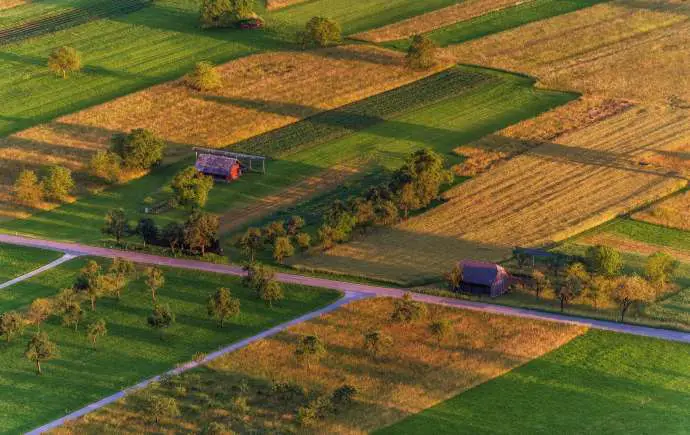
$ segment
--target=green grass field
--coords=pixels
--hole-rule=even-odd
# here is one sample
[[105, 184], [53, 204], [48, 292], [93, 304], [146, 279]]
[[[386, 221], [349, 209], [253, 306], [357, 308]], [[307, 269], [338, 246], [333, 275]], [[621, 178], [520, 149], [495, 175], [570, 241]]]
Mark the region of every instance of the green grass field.
[[[0, 284], [38, 268], [59, 258], [62, 254], [58, 252], [11, 245], [0, 244]], [[0, 300], [2, 297], [2, 291], [0, 291]]]
[[[529, 23], [546, 19], [571, 12], [597, 4], [608, 0], [533, 0], [512, 7], [489, 13], [470, 20], [464, 21], [429, 32], [425, 34], [442, 47], [450, 45], [457, 44], [515, 28]], [[406, 50], [409, 46], [409, 39], [388, 42], [383, 45]]]
[[[411, 152], [422, 147], [431, 147], [448, 156], [455, 147], [572, 100], [576, 95], [561, 92], [533, 89], [533, 80], [526, 77], [471, 67], [459, 67], [461, 71], [488, 76], [484, 82], [450, 98], [444, 98], [385, 120], [353, 134], [315, 146], [302, 147], [296, 142], [293, 152], [282, 152], [279, 159], [268, 162], [268, 175], [247, 175], [238, 182], [229, 184], [218, 184], [211, 193], [206, 209], [218, 213], [252, 204], [259, 200], [307, 177], [321, 173], [339, 164], [355, 164], [361, 169], [360, 174], [396, 169]], [[124, 207], [132, 220], [141, 216], [144, 198], [158, 191], [179, 168], [191, 162], [183, 162], [174, 166], [160, 169], [148, 176], [120, 187], [87, 197], [49, 212], [37, 214], [27, 219], [2, 223], [3, 230], [56, 239], [98, 244], [103, 238], [100, 232], [104, 216], [110, 208]], [[184, 213], [177, 211], [155, 217], [161, 224], [181, 218]], [[443, 87], [443, 82], [431, 82]]]
[[605, 232], [614, 234], [637, 241], [683, 250], [690, 251], [690, 232], [626, 218], [620, 218], [598, 228], [596, 232]]
[[[194, 0], [161, 0], [142, 10], [129, 14], [96, 21], [0, 48], [0, 135], [4, 135], [48, 120], [185, 74], [201, 59], [219, 63], [258, 52], [298, 48], [293, 41], [296, 32], [313, 16], [325, 15], [337, 20], [346, 35], [382, 25], [452, 4], [454, 0], [417, 1], [413, 0], [381, 0], [359, 3], [342, 0], [316, 0], [268, 13], [263, 10], [263, 2], [257, 2], [258, 12], [267, 19], [267, 29], [262, 31], [218, 30], [201, 30], [198, 24], [198, 3]], [[56, 77], [46, 67], [47, 57], [53, 49], [63, 45], [73, 46], [83, 54], [84, 71], [66, 80]], [[12, 14], [29, 15], [32, 8], [43, 7], [44, 2], [12, 9]], [[54, 0], [50, 4], [67, 6], [69, 2]]]
[[[60, 325], [60, 319], [52, 318], [41, 327], [59, 346], [60, 358], [44, 363], [44, 376], [36, 376], [31, 363], [22, 354], [34, 327], [25, 331], [23, 336], [8, 344], [0, 343], [0, 422], [0, 433], [19, 433], [63, 415], [141, 380], [172, 368], [178, 363], [189, 361], [196, 352], [208, 352], [330, 303], [339, 297], [336, 292], [296, 286], [285, 286], [286, 299], [270, 309], [249, 290], [241, 286], [237, 278], [200, 272], [165, 269], [166, 284], [159, 292], [159, 301], [170, 304], [178, 320], [165, 334], [164, 340], [145, 323], [151, 308], [151, 296], [141, 280], [132, 283], [123, 294], [121, 301], [109, 298], [99, 299], [95, 314], [85, 305], [87, 323], [99, 318], [107, 320], [109, 334], [99, 342], [98, 350], [92, 350], [85, 336], [83, 325], [78, 332]], [[0, 299], [0, 311], [20, 308], [36, 297], [50, 297], [61, 288], [71, 286], [76, 275], [87, 259], [76, 260], [12, 287], [5, 298]], [[234, 296], [241, 298], [241, 314], [227, 323], [225, 329], [218, 328], [216, 322], [208, 318], [206, 311], [206, 296], [222, 286], [230, 288]]]
[[414, 434], [423, 433], [446, 434], [470, 433], [475, 434], [506, 434], [519, 433], [542, 434], [562, 433], [567, 434], [647, 434], [651, 433], [688, 434], [690, 418], [690, 345], [606, 332], [591, 331], [547, 355], [486, 383], [376, 433], [381, 434]]

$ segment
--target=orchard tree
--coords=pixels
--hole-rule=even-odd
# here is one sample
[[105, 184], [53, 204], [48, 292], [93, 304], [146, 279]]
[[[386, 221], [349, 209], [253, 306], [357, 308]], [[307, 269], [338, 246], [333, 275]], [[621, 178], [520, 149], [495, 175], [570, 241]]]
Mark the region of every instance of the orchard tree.
[[56, 74], [62, 76], [64, 80], [70, 73], [80, 71], [82, 67], [81, 54], [72, 47], [65, 46], [54, 49], [48, 57], [48, 66], [50, 70]]
[[262, 236], [265, 243], [270, 244], [274, 244], [276, 239], [287, 234], [285, 227], [285, 222], [281, 220], [276, 220], [265, 226], [262, 230]]
[[104, 319], [100, 319], [88, 325], [87, 332], [87, 336], [92, 345], [93, 349], [96, 349], [97, 341], [100, 337], [106, 336], [108, 332], [106, 323]]
[[98, 151], [91, 159], [89, 165], [89, 173], [93, 176], [103, 179], [109, 183], [116, 183], [120, 178], [122, 170], [122, 158], [118, 155], [111, 151]]
[[26, 358], [35, 364], [36, 368], [37, 374], [41, 375], [42, 373], [41, 362], [49, 360], [58, 357], [58, 352], [57, 345], [51, 341], [46, 333], [39, 331], [32, 337], [27, 346], [25, 353]]
[[219, 220], [218, 216], [212, 214], [199, 211], [195, 211], [188, 218], [184, 226], [184, 242], [190, 249], [200, 251], [202, 257], [205, 255], [206, 248], [211, 245], [217, 240], [217, 236], [219, 229]]
[[326, 353], [326, 349], [323, 343], [317, 335], [308, 335], [302, 337], [297, 345], [294, 353], [298, 361], [302, 363], [306, 363], [309, 368], [313, 362], [318, 362]]
[[162, 235], [162, 239], [167, 245], [170, 249], [173, 255], [176, 255], [178, 249], [182, 250], [185, 242], [185, 226], [177, 222], [171, 222], [163, 228]]
[[421, 34], [417, 34], [412, 37], [411, 43], [407, 53], [406, 60], [409, 67], [413, 69], [429, 69], [437, 64], [437, 54], [438, 48], [434, 42], [426, 36]]
[[38, 177], [34, 171], [30, 170], [22, 170], [19, 175], [14, 185], [14, 192], [18, 201], [27, 205], [33, 206], [42, 201], [44, 194], [43, 187], [39, 181]]
[[81, 268], [74, 285], [75, 289], [80, 290], [86, 290], [90, 287], [97, 285], [97, 281], [101, 275], [101, 266], [97, 262], [93, 260], [89, 260], [85, 266]]
[[151, 315], [147, 319], [147, 323], [151, 328], [156, 329], [160, 331], [160, 339], [163, 340], [163, 333], [164, 329], [169, 328], [175, 321], [175, 317], [170, 308], [169, 305], [155, 304]]
[[130, 227], [124, 210], [123, 208], [109, 210], [104, 219], [104, 225], [102, 228], [102, 233], [104, 234], [113, 236], [118, 244], [120, 243], [121, 239], [127, 235], [130, 231]]
[[230, 292], [227, 288], [219, 288], [213, 295], [209, 295], [207, 306], [209, 316], [213, 317], [219, 321], [219, 325], [222, 329], [225, 319], [233, 317], [240, 313], [240, 300], [232, 296]]
[[254, 262], [256, 253], [262, 250], [264, 245], [261, 231], [259, 228], [249, 227], [242, 236], [237, 239], [235, 246], [243, 252], [249, 259], [250, 264]]
[[380, 331], [376, 330], [377, 331], [369, 331], [364, 334], [364, 342], [363, 346], [365, 351], [372, 355], [374, 357], [376, 357], [388, 348], [390, 348], [393, 344], [393, 339], [389, 336]]
[[589, 247], [586, 252], [587, 263], [593, 272], [602, 275], [610, 277], [618, 275], [622, 268], [623, 264], [622, 258], [619, 252], [612, 248], [607, 246], [598, 245]]
[[204, 92], [214, 90], [220, 88], [222, 85], [222, 79], [220, 74], [212, 63], [203, 61], [197, 63], [193, 71], [185, 77], [185, 83], [191, 88], [195, 90]]
[[16, 336], [21, 335], [24, 328], [24, 320], [21, 314], [15, 311], [8, 311], [0, 316], [0, 336], [3, 336], [8, 343]]
[[286, 225], [288, 226], [286, 231], [288, 236], [294, 236], [299, 233], [302, 228], [303, 228], [305, 224], [305, 220], [301, 216], [293, 215], [287, 221]]
[[113, 260], [108, 270], [110, 274], [122, 276], [128, 280], [136, 278], [137, 273], [136, 268], [133, 262], [127, 259], [121, 257], [117, 257], [113, 259]]
[[327, 250], [332, 248], [335, 243], [335, 232], [333, 228], [327, 224], [323, 224], [317, 231], [317, 235], [323, 250]]
[[30, 305], [26, 314], [26, 319], [31, 323], [35, 325], [40, 329], [41, 324], [46, 320], [54, 313], [52, 301], [44, 298], [36, 298]]
[[376, 202], [374, 206], [375, 219], [374, 223], [379, 226], [389, 226], [393, 225], [398, 222], [399, 218], [399, 211], [395, 203], [391, 200], [381, 200], [383, 201]]
[[213, 187], [214, 183], [213, 177], [205, 175], [197, 170], [193, 165], [182, 170], [176, 174], [171, 183], [175, 199], [179, 205], [192, 208], [200, 208], [204, 207], [208, 199], [209, 193]]
[[635, 275], [620, 278], [612, 291], [612, 299], [619, 305], [620, 321], [624, 322], [625, 315], [631, 306], [648, 302], [654, 302], [656, 293], [653, 287], [644, 279]]
[[45, 195], [50, 199], [62, 202], [67, 201], [75, 186], [71, 171], [65, 167], [59, 166], [51, 166], [43, 180], [42, 184]]
[[165, 278], [163, 272], [160, 268], [153, 266], [145, 269], [145, 274], [146, 278], [145, 282], [151, 293], [152, 297], [152, 300], [155, 304], [158, 289], [159, 289], [165, 285]]
[[312, 17], [307, 23], [304, 31], [299, 33], [298, 36], [304, 48], [311, 45], [315, 45], [321, 47], [325, 47], [339, 43], [342, 39], [342, 30], [339, 24], [333, 20], [323, 17]]
[[585, 291], [585, 295], [592, 303], [595, 310], [598, 309], [598, 305], [600, 300], [609, 298], [611, 294], [613, 283], [611, 279], [603, 276], [594, 276], [589, 281]]
[[360, 229], [361, 233], [365, 234], [368, 228], [372, 226], [376, 218], [373, 202], [364, 198], [359, 197], [352, 200], [350, 208], [355, 219], [356, 226]]
[[128, 134], [114, 134], [111, 140], [112, 144], [111, 150], [121, 157], [124, 166], [129, 169], [138, 170], [147, 170], [159, 164], [162, 160], [165, 147], [165, 142], [153, 133], [144, 129], [134, 129]]
[[286, 257], [291, 257], [294, 253], [294, 248], [289, 238], [284, 236], [276, 238], [274, 245], [273, 257], [278, 263], [282, 263]]
[[645, 265], [645, 276], [651, 283], [660, 288], [663, 288], [673, 276], [676, 272], [679, 266], [679, 262], [669, 255], [662, 252], [658, 252], [649, 256]]
[[263, 282], [259, 289], [259, 296], [271, 309], [274, 303], [284, 299], [284, 292], [281, 284], [277, 280], [271, 279]]
[[145, 244], [155, 244], [159, 239], [160, 231], [155, 221], [151, 218], [141, 218], [137, 224], [135, 232], [141, 237]]
[[62, 311], [62, 324], [67, 327], [72, 327], [76, 332], [80, 323], [84, 319], [84, 314], [83, 310], [81, 306], [78, 302], [70, 302]]
[[91, 307], [91, 311], [96, 311], [96, 303], [99, 298], [106, 294], [113, 293], [112, 287], [113, 283], [107, 279], [106, 275], [99, 274], [91, 284], [85, 290], [86, 295], [90, 302]]
[[544, 273], [538, 270], [534, 270], [531, 275], [532, 281], [532, 288], [535, 293], [536, 299], [539, 300], [542, 293], [546, 291], [551, 289], [551, 283]]
[[429, 332], [437, 341], [438, 346], [440, 346], [443, 340], [449, 336], [452, 330], [452, 325], [450, 321], [446, 319], [442, 320], [434, 321], [429, 325]]
[[311, 236], [307, 233], [303, 232], [299, 232], [295, 237], [295, 240], [297, 244], [302, 252], [306, 252], [309, 248], [311, 244]]
[[259, 297], [261, 288], [271, 281], [275, 280], [275, 272], [269, 267], [260, 263], [250, 263], [244, 266], [246, 273], [242, 280], [243, 284], [247, 287], [254, 290]]

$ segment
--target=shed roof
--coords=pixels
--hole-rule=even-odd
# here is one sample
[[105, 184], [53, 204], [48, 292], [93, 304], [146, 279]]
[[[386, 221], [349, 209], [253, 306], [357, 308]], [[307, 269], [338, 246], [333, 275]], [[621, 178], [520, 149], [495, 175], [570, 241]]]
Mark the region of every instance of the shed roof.
[[197, 170], [205, 174], [227, 177], [231, 172], [233, 166], [238, 163], [238, 160], [234, 158], [218, 155], [206, 154], [198, 154], [195, 166]]
[[503, 267], [493, 263], [470, 260], [464, 260], [460, 262], [463, 272], [463, 282], [473, 284], [490, 286], [503, 277], [507, 275], [507, 273]]

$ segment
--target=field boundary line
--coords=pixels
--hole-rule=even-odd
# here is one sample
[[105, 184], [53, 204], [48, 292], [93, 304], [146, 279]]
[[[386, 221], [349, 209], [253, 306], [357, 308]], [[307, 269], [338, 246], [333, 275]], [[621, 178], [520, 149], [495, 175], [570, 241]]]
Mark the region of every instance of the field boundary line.
[[370, 297], [369, 295], [356, 292], [346, 291], [343, 297], [335, 302], [315, 311], [310, 312], [227, 346], [209, 354], [201, 361], [190, 361], [164, 373], [142, 381], [135, 385], [127, 388], [44, 425], [26, 433], [26, 435], [39, 435], [57, 428], [68, 422], [79, 418], [115, 402], [129, 395], [141, 390], [167, 376], [175, 376], [204, 365], [225, 355], [241, 349], [255, 342], [277, 334], [288, 328], [328, 313], [352, 302]]
[[80, 256], [82, 254], [64, 253], [64, 255], [56, 260], [53, 261], [25, 274], [10, 280], [4, 283], [0, 284], [0, 290], [4, 289], [18, 283], [29, 279], [46, 271], [56, 267], [62, 264]]

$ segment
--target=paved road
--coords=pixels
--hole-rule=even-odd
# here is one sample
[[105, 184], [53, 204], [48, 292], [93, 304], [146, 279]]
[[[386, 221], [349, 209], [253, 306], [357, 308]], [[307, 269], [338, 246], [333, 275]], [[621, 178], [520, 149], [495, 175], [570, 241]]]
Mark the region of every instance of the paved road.
[[[518, 308], [508, 307], [485, 303], [461, 300], [413, 293], [414, 298], [423, 302], [491, 313], [565, 323], [586, 326], [592, 328], [649, 337], [666, 340], [690, 343], [690, 333], [583, 318]], [[239, 276], [243, 274], [241, 267], [233, 265], [222, 265], [182, 259], [177, 259], [133, 252], [31, 238], [0, 234], [0, 242], [19, 245], [58, 250], [71, 254], [96, 256], [112, 258], [123, 257], [135, 262], [218, 273]], [[281, 282], [340, 290], [375, 296], [401, 297], [406, 291], [399, 289], [338, 281], [292, 274], [280, 273], [276, 276]]]
[[51, 269], [60, 265], [77, 257], [76, 255], [65, 253], [62, 257], [23, 275], [10, 280], [4, 283], [0, 284], [0, 290], [11, 286], [15, 284], [33, 277], [47, 270]]
[[346, 292], [344, 297], [335, 302], [321, 309], [311, 312], [292, 320], [276, 326], [251, 337], [247, 338], [207, 355], [203, 360], [189, 362], [165, 373], [145, 380], [135, 385], [84, 407], [78, 410], [26, 433], [30, 435], [43, 434], [59, 427], [70, 421], [75, 420], [110, 404], [153, 383], [158, 381], [164, 376], [175, 376], [210, 362], [224, 355], [245, 347], [254, 342], [271, 336], [290, 327], [335, 310], [348, 303], [371, 296], [352, 292]]

